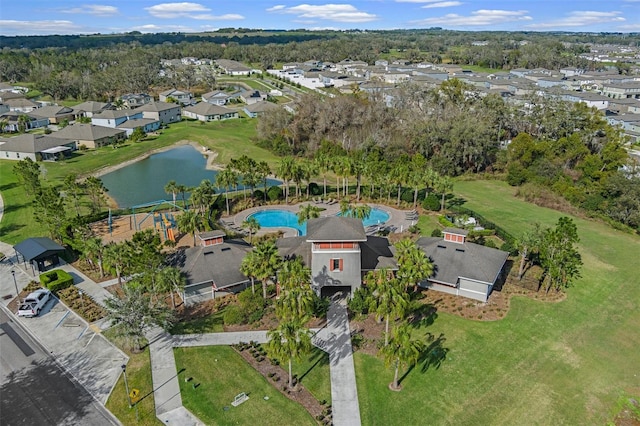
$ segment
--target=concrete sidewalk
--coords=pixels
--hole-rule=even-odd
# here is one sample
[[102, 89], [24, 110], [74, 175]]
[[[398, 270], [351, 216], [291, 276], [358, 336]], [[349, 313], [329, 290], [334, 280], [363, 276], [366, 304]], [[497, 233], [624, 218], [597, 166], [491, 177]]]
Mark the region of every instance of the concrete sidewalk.
[[327, 326], [319, 331], [313, 338], [313, 344], [329, 354], [330, 362], [330, 370], [333, 422], [334, 426], [359, 426], [361, 423], [351, 340], [345, 299], [333, 296], [327, 315]]

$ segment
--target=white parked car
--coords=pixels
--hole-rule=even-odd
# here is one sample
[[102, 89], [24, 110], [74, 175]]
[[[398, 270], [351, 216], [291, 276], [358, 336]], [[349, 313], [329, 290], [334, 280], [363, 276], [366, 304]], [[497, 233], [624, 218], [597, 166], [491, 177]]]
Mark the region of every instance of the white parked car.
[[18, 312], [18, 316], [22, 316], [29, 317], [37, 316], [49, 300], [51, 296], [51, 292], [47, 289], [38, 289], [28, 295], [20, 306]]

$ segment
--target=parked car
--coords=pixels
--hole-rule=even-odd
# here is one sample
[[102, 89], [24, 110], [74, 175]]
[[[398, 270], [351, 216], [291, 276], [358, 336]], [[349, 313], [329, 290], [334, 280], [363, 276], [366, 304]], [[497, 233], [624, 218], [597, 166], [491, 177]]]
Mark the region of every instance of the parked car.
[[37, 316], [49, 300], [51, 296], [51, 292], [46, 289], [38, 289], [28, 295], [20, 306], [18, 312], [18, 316], [22, 316], [29, 317]]

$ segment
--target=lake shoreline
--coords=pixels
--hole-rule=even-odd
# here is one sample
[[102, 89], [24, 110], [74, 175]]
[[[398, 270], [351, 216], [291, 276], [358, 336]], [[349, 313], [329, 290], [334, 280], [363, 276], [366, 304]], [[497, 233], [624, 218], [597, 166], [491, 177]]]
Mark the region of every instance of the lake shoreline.
[[[100, 177], [146, 159], [155, 154], [165, 152], [180, 146], [190, 145], [206, 157], [206, 162], [205, 169], [210, 170], [219, 171], [224, 168], [219, 164], [215, 163], [218, 153], [213, 151], [197, 142], [184, 139], [165, 147], [155, 149], [144, 154], [118, 164], [104, 167], [90, 174], [98, 178]], [[130, 207], [120, 207], [115, 199], [106, 192], [107, 205], [109, 208], [120, 209], [126, 209]]]

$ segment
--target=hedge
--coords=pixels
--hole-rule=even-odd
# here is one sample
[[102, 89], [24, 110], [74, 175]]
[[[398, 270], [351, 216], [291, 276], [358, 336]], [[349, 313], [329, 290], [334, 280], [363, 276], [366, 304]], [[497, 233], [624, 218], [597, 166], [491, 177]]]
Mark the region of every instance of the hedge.
[[516, 239], [512, 235], [502, 228], [496, 224], [488, 220], [481, 215], [474, 211], [470, 209], [464, 207], [458, 206], [453, 206], [449, 209], [456, 213], [471, 216], [475, 218], [477, 223], [484, 228], [489, 229], [495, 231], [495, 235], [504, 241], [509, 243], [513, 246], [517, 245], [516, 244]]
[[73, 285], [73, 278], [70, 274], [63, 270], [57, 269], [41, 274], [40, 277], [41, 284], [53, 292], [56, 292], [63, 289]]

